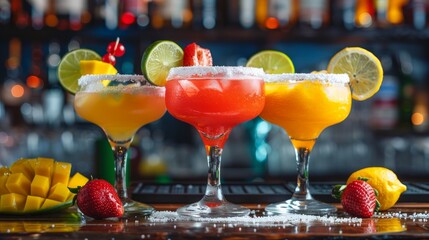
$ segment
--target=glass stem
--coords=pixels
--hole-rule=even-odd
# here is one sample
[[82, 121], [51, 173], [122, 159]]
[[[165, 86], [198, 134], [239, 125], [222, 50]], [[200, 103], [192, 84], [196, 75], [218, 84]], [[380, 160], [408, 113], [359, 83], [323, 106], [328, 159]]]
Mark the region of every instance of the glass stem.
[[292, 197], [298, 200], [302, 200], [311, 199], [312, 197], [308, 189], [309, 184], [308, 180], [309, 166], [309, 162], [311, 149], [310, 149], [306, 147], [296, 147], [295, 149], [297, 165], [297, 185], [295, 189], [295, 191]]
[[208, 174], [207, 187], [206, 189], [205, 196], [211, 198], [212, 201], [217, 200], [221, 201], [223, 200], [223, 196], [221, 188], [220, 175], [221, 156], [222, 154], [223, 149], [219, 147], [213, 146], [207, 146], [207, 153], [208, 169], [209, 167]]
[[114, 153], [115, 165], [115, 188], [121, 200], [122, 199], [127, 199], [128, 197], [127, 191], [126, 176], [126, 171], [127, 157], [128, 147], [124, 146], [117, 146], [119, 145], [112, 147], [113, 153]]

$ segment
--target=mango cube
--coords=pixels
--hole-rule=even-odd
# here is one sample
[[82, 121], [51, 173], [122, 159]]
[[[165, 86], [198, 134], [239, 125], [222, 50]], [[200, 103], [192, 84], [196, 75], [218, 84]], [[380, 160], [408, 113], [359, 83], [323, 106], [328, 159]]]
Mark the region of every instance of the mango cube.
[[43, 197], [41, 198], [46, 198], [49, 192], [50, 186], [50, 178], [46, 177], [47, 176], [36, 175], [35, 176], [32, 182], [31, 183], [31, 195], [36, 196]]
[[73, 200], [76, 195], [77, 194], [75, 194], [71, 192], [70, 193], [67, 198], [66, 201], [66, 202], [69, 201]]
[[6, 186], [6, 183], [9, 176], [7, 175], [1, 175], [0, 178], [0, 195], [4, 194], [9, 193], [9, 191]]
[[50, 199], [62, 202], [66, 201], [70, 193], [70, 191], [66, 185], [62, 183], [57, 183], [50, 189], [48, 197]]
[[47, 177], [50, 179], [54, 170], [54, 159], [50, 158], [46, 158], [38, 157], [40, 158], [32, 159], [30, 162], [30, 164], [34, 171], [35, 175], [39, 175]]
[[41, 197], [28, 195], [26, 200], [24, 208], [24, 212], [29, 212], [39, 210], [41, 206], [45, 199]]
[[19, 211], [23, 210], [25, 204], [26, 198], [25, 196], [20, 194], [14, 193], [7, 193], [9, 194], [4, 194], [0, 196], [0, 211], [4, 212], [8, 212]]
[[42, 205], [40, 209], [44, 209], [53, 207], [58, 205], [62, 203], [60, 202], [55, 200], [49, 199], [45, 199], [45, 200]]
[[33, 179], [34, 175], [34, 172], [28, 160], [30, 159], [23, 159], [25, 158], [15, 161], [10, 167], [10, 171], [13, 173], [23, 173], [26, 177], [28, 179]]
[[68, 185], [69, 188], [75, 188], [79, 186], [83, 187], [89, 180], [88, 178], [78, 172], [76, 172], [70, 179]]
[[51, 186], [55, 186], [58, 183], [63, 183], [66, 187], [68, 184], [68, 183], [71, 171], [71, 163], [61, 162], [55, 162], [54, 165], [54, 171], [52, 177]]
[[16, 193], [24, 195], [30, 195], [30, 189], [31, 183], [29, 179], [22, 173], [13, 173], [9, 175], [9, 176], [6, 183], [6, 187], [9, 191], [11, 193]]
[[80, 60], [80, 69], [81, 75], [92, 74], [115, 74], [118, 72], [117, 71], [113, 65], [99, 60]]

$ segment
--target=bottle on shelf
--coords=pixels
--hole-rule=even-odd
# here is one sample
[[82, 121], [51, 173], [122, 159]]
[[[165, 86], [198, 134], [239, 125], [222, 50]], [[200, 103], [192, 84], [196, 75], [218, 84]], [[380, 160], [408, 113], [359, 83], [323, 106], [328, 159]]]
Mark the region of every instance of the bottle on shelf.
[[376, 18], [377, 26], [384, 28], [388, 26], [389, 24], [387, 17], [388, 9], [388, 1], [386, 0], [375, 0], [376, 14]]
[[0, 25], [8, 25], [10, 24], [11, 16], [11, 5], [9, 0], [0, 0]]
[[429, 100], [428, 91], [425, 86], [420, 86], [419, 90], [416, 91], [415, 98], [415, 104], [413, 109], [413, 113], [411, 118], [412, 126], [413, 124], [413, 129], [417, 132], [427, 132], [429, 129]]
[[20, 28], [25, 28], [29, 26], [30, 24], [31, 19], [30, 18], [30, 14], [31, 8], [27, 0], [14, 0], [10, 1], [11, 7], [11, 12], [12, 24], [17, 27]]
[[299, 3], [299, 19], [300, 27], [306, 28], [307, 27], [317, 30], [327, 26], [330, 21], [329, 2], [326, 0], [320, 0], [316, 1], [312, 0], [300, 0]]
[[[348, 30], [353, 30], [355, 27], [355, 14], [356, 0], [337, 0], [335, 1], [331, 1], [330, 9], [331, 15], [331, 24], [336, 28]], [[381, 0], [384, 1], [386, 0]]]
[[375, 5], [373, 0], [358, 0], [356, 3], [355, 21], [355, 25], [358, 27], [363, 28], [368, 28], [373, 26], [375, 22], [375, 18], [376, 14]]
[[45, 68], [44, 70], [43, 58], [44, 60], [42, 45], [39, 43], [33, 43], [31, 46], [31, 58], [30, 69], [29, 74], [26, 79], [26, 84], [29, 89], [34, 93], [35, 92], [39, 93], [42, 91], [45, 84], [44, 81], [45, 77], [44, 76]]
[[[245, 29], [249, 29], [255, 26], [255, 12], [256, 2], [253, 0], [240, 0], [239, 3], [238, 8], [239, 14], [238, 12], [239, 20], [239, 26]], [[236, 16], [232, 16], [230, 17], [235, 17], [236, 19]]]
[[23, 119], [20, 113], [20, 106], [27, 100], [29, 96], [29, 92], [26, 86], [23, 81], [22, 76], [22, 68], [21, 64], [22, 54], [22, 43], [20, 39], [16, 38], [12, 38], [9, 42], [9, 55], [6, 61], [6, 74], [1, 91], [2, 100], [5, 108], [9, 115], [11, 124], [18, 126], [23, 125]]
[[[134, 15], [127, 16], [129, 15], [126, 14], [133, 14], [129, 12], [128, 11], [127, 5], [124, 6], [124, 11], [122, 16], [118, 17], [119, 11], [119, 2], [116, 0], [106, 0], [104, 4], [104, 23], [107, 29], [113, 30], [117, 28], [119, 27], [117, 26], [123, 27], [131, 23], [134, 19]], [[131, 21], [127, 20], [123, 20], [127, 18], [131, 18]], [[122, 1], [125, 5], [128, 1]], [[118, 23], [118, 19], [120, 19], [120, 23]]]
[[404, 23], [404, 15], [403, 10], [405, 6], [409, 0], [388, 0], [387, 11], [387, 18], [388, 22], [392, 25], [400, 25]]
[[415, 82], [412, 75], [413, 71], [413, 67], [411, 55], [407, 51], [402, 50], [397, 53], [397, 60], [399, 72], [400, 85], [399, 92], [399, 115], [400, 127], [407, 130], [411, 130], [412, 122], [411, 123], [414, 106], [414, 99], [416, 91], [415, 90]]
[[255, 7], [256, 10], [255, 15], [255, 19], [260, 29], [265, 29], [272, 30], [290, 28], [296, 24], [298, 20], [298, 16], [302, 17], [302, 14], [308, 15], [313, 13], [309, 9], [303, 10], [306, 12], [299, 12], [300, 7], [309, 5], [314, 7], [309, 0], [309, 4], [303, 3], [299, 7], [299, 1], [295, 0], [257, 0]]
[[268, 1], [270, 0], [255, 0], [256, 2], [255, 10], [256, 9], [255, 15], [255, 19], [257, 23], [259, 28], [264, 29], [265, 29], [265, 22], [268, 16]]
[[[215, 28], [219, 19], [218, 5], [216, 0], [192, 0], [191, 3], [190, 9], [192, 17], [192, 27], [195, 29], [211, 29]], [[229, 18], [230, 11], [233, 11], [235, 5], [237, 4], [235, 0], [228, 8], [225, 18]]]
[[[270, 16], [275, 18], [278, 22], [279, 28], [290, 28], [296, 24], [298, 17], [298, 4], [299, 4], [297, 0], [271, 0], [270, 3], [269, 12], [270, 10]], [[324, 7], [322, 15], [326, 15], [327, 11], [328, 11], [326, 7]], [[323, 22], [326, 22], [326, 19], [324, 19]]]
[[426, 28], [428, 19], [427, 18], [427, 14], [429, 5], [428, 1], [424, 0], [410, 0], [407, 5], [403, 8], [405, 25], [406, 25], [418, 30], [422, 30]]
[[64, 91], [60, 84], [58, 80], [57, 74], [57, 70], [60, 60], [60, 45], [57, 41], [53, 41], [48, 44], [47, 67], [47, 81], [42, 98], [42, 103], [44, 111], [45, 121], [49, 126], [57, 127], [61, 124], [62, 120], [62, 112], [65, 100]]
[[75, 1], [59, 0], [55, 0], [54, 4], [55, 14], [57, 18], [57, 23], [56, 28], [59, 30], [68, 30], [70, 27], [70, 20], [69, 3]]
[[32, 0], [31, 3], [31, 19], [32, 27], [35, 29], [42, 29], [44, 26], [44, 21], [45, 13], [48, 7], [48, 1], [44, 0]]
[[86, 24], [92, 27], [106, 26], [105, 25], [105, 1], [107, 0], [90, 0], [92, 1], [88, 1], [88, 19]]

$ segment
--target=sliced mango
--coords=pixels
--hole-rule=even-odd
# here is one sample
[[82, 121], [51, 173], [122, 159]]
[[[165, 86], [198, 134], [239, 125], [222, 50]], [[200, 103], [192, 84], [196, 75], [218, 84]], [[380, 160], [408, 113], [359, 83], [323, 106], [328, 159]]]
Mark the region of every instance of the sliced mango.
[[17, 160], [10, 168], [4, 167], [0, 167], [0, 214], [8, 214], [12, 213], [21, 214], [34, 214], [39, 212], [45, 212], [48, 208], [56, 211], [70, 206], [74, 195], [68, 188], [68, 186], [74, 187], [86, 185], [88, 178], [77, 172], [71, 177], [70, 176], [72, 165], [66, 162], [58, 162], [51, 158], [40, 158], [22, 159]]
[[26, 176], [22, 173], [14, 173], [10, 174], [6, 182], [6, 187], [10, 193], [16, 193], [24, 195], [30, 195], [30, 191], [31, 183]]
[[23, 173], [27, 178], [28, 179], [33, 179], [34, 175], [34, 173], [33, 169], [30, 164], [28, 160], [23, 158], [16, 161], [10, 166], [10, 171], [13, 173]]
[[33, 159], [29, 161], [31, 166], [33, 169], [35, 175], [39, 175], [48, 177], [50, 180], [54, 170], [54, 159], [50, 158], [46, 158], [40, 157], [39, 158]]
[[0, 211], [5, 212], [7, 212], [22, 211], [24, 207], [26, 199], [26, 196], [24, 195], [19, 194], [15, 193], [7, 193], [9, 194], [5, 194], [1, 195], [0, 200]]
[[45, 199], [45, 200], [40, 209], [44, 209], [56, 206], [62, 203], [62, 202], [50, 199]]
[[83, 187], [89, 180], [88, 178], [78, 172], [76, 172], [70, 179], [68, 185], [69, 188], [75, 188], [79, 186]]
[[97, 60], [81, 60], [80, 63], [80, 69], [81, 75], [92, 74], [115, 74], [118, 72], [112, 64]]
[[52, 177], [51, 186], [53, 186], [57, 184], [58, 183], [62, 183], [67, 186], [68, 184], [69, 179], [71, 171], [71, 163], [63, 162], [55, 162], [54, 165], [54, 171]]
[[46, 177], [47, 176], [36, 175], [35, 176], [31, 184], [31, 195], [36, 196], [43, 197], [41, 198], [46, 198], [49, 192], [50, 188], [50, 178]]
[[70, 191], [66, 185], [60, 182], [59, 182], [52, 187], [49, 192], [48, 198], [54, 200], [61, 202], [65, 202], [67, 199], [70, 193]]
[[24, 210], [22, 211], [26, 212], [30, 212], [35, 211], [39, 209], [45, 200], [45, 199], [41, 197], [28, 195], [25, 203]]
[[[92, 74], [112, 74], [112, 75], [117, 73], [116, 69], [112, 64], [97, 60], [81, 60], [80, 63], [80, 69], [81, 75]], [[111, 82], [108, 80], [103, 80], [102, 82], [104, 86], [106, 86]]]

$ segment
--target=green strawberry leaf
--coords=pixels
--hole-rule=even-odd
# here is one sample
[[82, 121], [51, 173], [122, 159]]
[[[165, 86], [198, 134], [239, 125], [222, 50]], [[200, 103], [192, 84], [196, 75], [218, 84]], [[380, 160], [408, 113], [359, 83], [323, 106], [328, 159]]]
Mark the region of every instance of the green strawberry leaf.
[[341, 197], [343, 192], [346, 187], [346, 185], [335, 185], [332, 190], [331, 195], [332, 197], [336, 199], [341, 200]]

